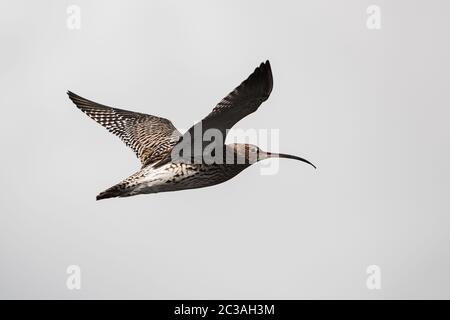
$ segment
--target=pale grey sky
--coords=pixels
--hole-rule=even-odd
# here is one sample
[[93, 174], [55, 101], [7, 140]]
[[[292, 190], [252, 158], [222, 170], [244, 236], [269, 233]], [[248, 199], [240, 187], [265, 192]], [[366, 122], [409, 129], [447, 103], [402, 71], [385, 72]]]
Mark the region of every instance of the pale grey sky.
[[[283, 298], [450, 298], [449, 254], [450, 192], [449, 106], [450, 44], [449, 1], [431, 1], [255, 1], [4, 1], [0, 2], [0, 37], [2, 44], [0, 67], [0, 101], [2, 108], [0, 186], [0, 298], [211, 298]], [[267, 58], [271, 61], [275, 85], [271, 96], [258, 111], [238, 124], [239, 128], [279, 129], [281, 151], [306, 157], [318, 166], [318, 171], [296, 161], [281, 161], [278, 175], [262, 175], [258, 163], [229, 182], [209, 188], [95, 202], [96, 194], [138, 170], [139, 162], [123, 143], [76, 109], [66, 96], [67, 89], [98, 102], [171, 119], [176, 126], [184, 129], [207, 114], [214, 105]], [[78, 264], [82, 271], [82, 289], [70, 291], [66, 287], [66, 267]], [[381, 268], [382, 290], [366, 289], [366, 267], [376, 264]], [[366, 7], [374, 4], [381, 8], [381, 30], [368, 30]], [[81, 7], [81, 30], [69, 30], [66, 25], [68, 5]]]

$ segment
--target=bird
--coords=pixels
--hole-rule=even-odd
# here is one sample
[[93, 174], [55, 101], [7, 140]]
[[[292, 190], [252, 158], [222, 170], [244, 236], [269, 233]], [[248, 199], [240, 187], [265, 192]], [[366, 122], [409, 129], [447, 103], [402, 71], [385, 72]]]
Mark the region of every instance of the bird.
[[[82, 97], [70, 91], [66, 92], [70, 99], [81, 111], [117, 136], [129, 147], [133, 150], [141, 163], [141, 167], [137, 172], [115, 185], [98, 194], [96, 200], [172, 191], [201, 188], [216, 185], [229, 180], [256, 162], [272, 158], [284, 158], [297, 160], [308, 164], [315, 168], [316, 166], [306, 159], [288, 154], [265, 152], [256, 145], [239, 143], [225, 144], [225, 139], [229, 131], [235, 124], [248, 115], [256, 111], [264, 101], [268, 99], [273, 87], [273, 78], [270, 62], [267, 60], [259, 65], [250, 76], [219, 102], [205, 118], [198, 122], [182, 135], [170, 120], [160, 117], [121, 109], [100, 104]], [[207, 161], [201, 157], [205, 150], [207, 143], [200, 141], [200, 151], [190, 151], [182, 146], [186, 147], [193, 146], [199, 139], [195, 131], [199, 128], [204, 132], [211, 130], [222, 135], [222, 139], [215, 139], [214, 150], [211, 154], [221, 161]], [[174, 152], [178, 148], [181, 152]]]

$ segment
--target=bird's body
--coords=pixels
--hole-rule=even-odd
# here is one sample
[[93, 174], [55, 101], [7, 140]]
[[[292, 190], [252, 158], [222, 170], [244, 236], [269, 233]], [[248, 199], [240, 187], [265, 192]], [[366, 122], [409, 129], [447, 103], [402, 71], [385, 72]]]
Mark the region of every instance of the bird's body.
[[245, 169], [249, 165], [243, 165], [235, 166], [227, 164], [196, 164], [174, 163], [169, 163], [157, 168], [150, 166], [145, 167], [122, 182], [103, 192], [96, 196], [98, 200], [111, 197], [109, 196], [120, 194], [121, 197], [161, 192], [200, 188], [215, 185], [226, 181], [232, 178]]
[[[255, 146], [247, 144], [224, 144], [225, 138], [228, 131], [234, 124], [247, 115], [257, 110], [260, 104], [268, 98], [272, 89], [272, 76], [269, 61], [256, 68], [253, 74], [219, 103], [207, 117], [182, 135], [178, 131], [169, 120], [153, 116], [105, 106], [83, 98], [69, 91], [69, 97], [76, 105], [80, 109], [111, 132], [119, 136], [127, 145], [133, 149], [143, 165], [140, 170], [126, 179], [101, 193], [97, 196], [97, 200], [115, 197], [125, 197], [143, 194], [200, 188], [214, 185], [227, 181], [235, 176], [255, 162], [270, 158], [290, 158], [303, 161], [313, 165], [306, 160], [295, 156], [264, 152]], [[219, 156], [212, 161], [204, 157], [205, 148], [211, 142], [197, 141], [193, 138], [199, 124], [203, 132], [212, 129], [221, 134], [223, 139], [217, 141], [213, 146]], [[177, 147], [193, 144], [199, 142], [201, 147], [200, 156], [193, 151], [185, 156], [175, 153]]]

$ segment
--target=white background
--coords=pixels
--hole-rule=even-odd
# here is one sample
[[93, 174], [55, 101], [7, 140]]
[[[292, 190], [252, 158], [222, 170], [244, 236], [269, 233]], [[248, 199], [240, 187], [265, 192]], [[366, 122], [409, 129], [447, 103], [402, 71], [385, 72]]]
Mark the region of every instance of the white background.
[[[136, 1], [0, 1], [0, 103], [1, 107], [0, 226], [0, 298], [258, 298], [450, 298], [449, 225], [450, 221], [449, 38], [449, 1]], [[317, 170], [296, 161], [281, 161], [278, 175], [261, 176], [259, 163], [225, 184], [208, 188], [95, 202], [95, 195], [136, 171], [140, 164], [122, 142], [75, 108], [66, 95], [66, 89], [103, 104], [165, 117], [182, 129], [209, 113], [213, 106], [267, 58], [271, 61], [274, 79], [273, 93], [257, 112], [239, 123], [238, 128], [280, 129], [280, 151], [304, 156], [318, 166]], [[366, 267], [375, 263], [382, 269], [382, 289], [373, 291], [366, 289]], [[82, 290], [66, 289], [67, 265], [80, 265], [82, 272]], [[373, 3], [381, 7], [381, 30], [366, 29], [367, 7]], [[73, 3], [81, 7], [81, 30], [68, 30], [66, 8]]]

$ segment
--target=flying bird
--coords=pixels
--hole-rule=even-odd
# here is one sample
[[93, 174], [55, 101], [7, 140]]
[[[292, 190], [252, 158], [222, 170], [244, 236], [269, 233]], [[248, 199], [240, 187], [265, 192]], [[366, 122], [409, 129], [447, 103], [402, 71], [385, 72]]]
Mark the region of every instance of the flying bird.
[[[98, 200], [116, 197], [125, 197], [144, 194], [199, 188], [215, 185], [229, 180], [256, 162], [271, 158], [287, 158], [302, 161], [316, 167], [309, 161], [300, 157], [287, 154], [266, 152], [251, 144], [225, 144], [225, 139], [228, 132], [236, 123], [248, 115], [256, 111], [262, 103], [268, 99], [273, 87], [273, 81], [270, 63], [268, 61], [260, 64], [249, 77], [218, 103], [208, 115], [182, 135], [169, 120], [155, 116], [111, 107], [88, 100], [68, 90], [68, 96], [77, 107], [91, 118], [119, 137], [122, 141], [134, 151], [141, 162], [141, 169], [121, 182], [98, 194], [96, 198]], [[224, 161], [205, 161], [194, 151], [185, 154], [173, 152], [177, 147], [194, 145], [197, 138], [192, 139], [197, 128], [201, 128], [202, 132], [211, 129], [222, 134], [223, 139], [216, 139], [214, 147], [218, 157]], [[205, 150], [206, 145], [211, 142], [201, 141], [201, 153]]]

